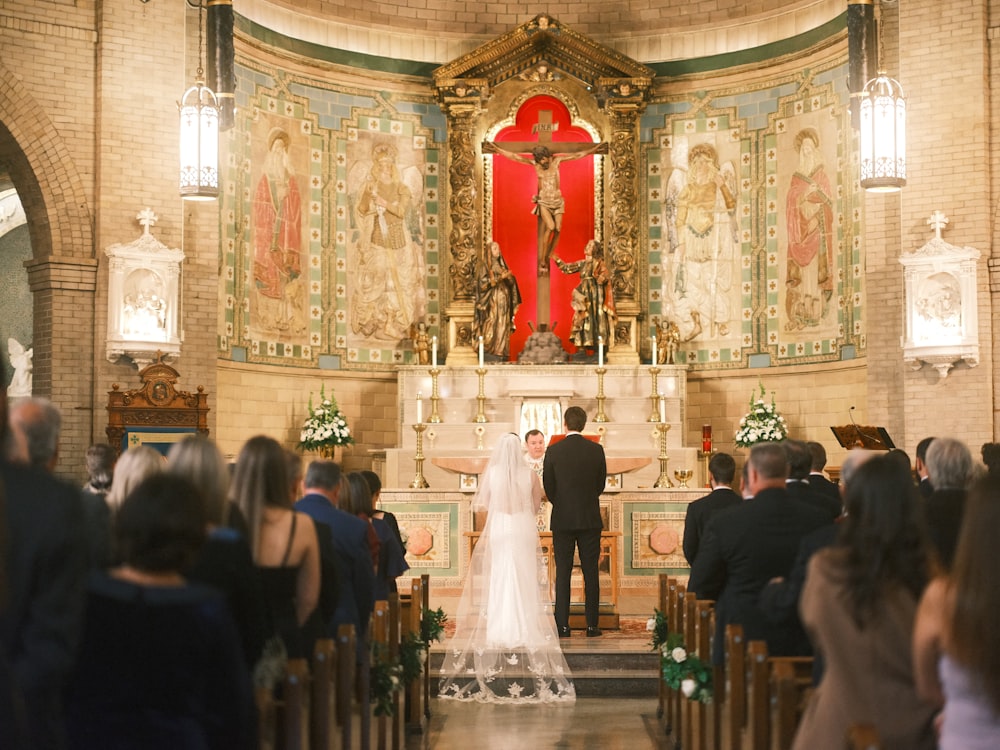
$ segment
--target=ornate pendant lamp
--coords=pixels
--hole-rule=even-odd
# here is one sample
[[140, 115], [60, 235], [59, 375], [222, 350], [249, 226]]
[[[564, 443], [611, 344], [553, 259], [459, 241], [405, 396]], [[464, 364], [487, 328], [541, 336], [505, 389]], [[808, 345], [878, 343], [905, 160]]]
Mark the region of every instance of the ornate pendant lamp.
[[198, 21], [199, 37], [198, 49], [199, 59], [195, 84], [186, 91], [179, 105], [180, 113], [180, 156], [179, 191], [182, 198], [190, 200], [215, 200], [219, 193], [218, 155], [219, 115], [218, 103], [215, 94], [205, 84], [204, 71], [201, 64], [202, 40], [202, 1], [198, 0], [199, 17]]
[[906, 141], [905, 118], [906, 109], [904, 92], [899, 82], [885, 74], [881, 66], [882, 54], [882, 32], [881, 17], [876, 20], [878, 32], [879, 62], [878, 76], [866, 83], [860, 98], [860, 186], [866, 190], [873, 192], [896, 192], [906, 185]]

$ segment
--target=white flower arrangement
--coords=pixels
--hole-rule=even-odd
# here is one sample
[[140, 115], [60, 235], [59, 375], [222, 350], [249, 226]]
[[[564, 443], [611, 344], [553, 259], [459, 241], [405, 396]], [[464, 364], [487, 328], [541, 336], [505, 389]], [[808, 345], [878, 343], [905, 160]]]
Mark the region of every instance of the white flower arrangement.
[[339, 410], [335, 397], [325, 397], [325, 386], [321, 386], [320, 395], [320, 404], [314, 408], [311, 394], [309, 400], [309, 414], [302, 427], [298, 446], [300, 450], [322, 450], [328, 447], [348, 445], [354, 442], [349, 426]]
[[749, 401], [750, 410], [740, 421], [739, 428], [734, 437], [736, 446], [746, 448], [762, 442], [777, 442], [785, 439], [788, 434], [787, 426], [784, 419], [777, 411], [773, 394], [770, 404], [764, 401], [765, 390], [763, 384], [759, 383], [760, 395], [755, 399], [753, 392]]

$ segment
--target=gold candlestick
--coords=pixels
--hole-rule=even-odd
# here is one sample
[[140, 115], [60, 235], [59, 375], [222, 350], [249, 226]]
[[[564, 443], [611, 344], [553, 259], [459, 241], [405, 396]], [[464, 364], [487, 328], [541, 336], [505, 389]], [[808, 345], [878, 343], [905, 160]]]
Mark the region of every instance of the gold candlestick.
[[657, 381], [660, 368], [652, 366], [649, 371], [651, 375], [652, 387], [651, 395], [652, 409], [651, 414], [647, 421], [653, 423], [660, 422], [659, 403], [660, 396], [658, 392]]
[[475, 370], [479, 378], [479, 389], [477, 397], [478, 409], [477, 414], [474, 420], [475, 423], [486, 423], [488, 420], [485, 414], [485, 400], [484, 379], [487, 371], [485, 367], [480, 367]]
[[438, 377], [441, 371], [438, 367], [432, 367], [429, 371], [432, 378], [432, 391], [431, 398], [432, 412], [427, 422], [435, 424], [443, 422], [438, 411], [439, 394], [438, 383]]
[[[674, 486], [669, 477], [667, 468], [669, 460], [667, 453], [667, 444], [666, 437], [670, 427], [669, 423], [659, 422], [656, 427], [659, 432], [659, 442], [660, 440], [659, 453], [660, 473], [658, 478], [654, 484], [654, 488], [670, 488]], [[659, 415], [657, 413], [657, 420]]]
[[416, 433], [416, 442], [415, 465], [416, 471], [415, 476], [409, 486], [414, 489], [419, 489], [428, 488], [429, 485], [423, 475], [422, 470], [423, 463], [425, 459], [422, 446], [423, 442], [423, 433], [426, 428], [426, 424], [422, 423], [417, 423], [412, 426]]
[[596, 371], [598, 378], [598, 390], [597, 394], [598, 412], [593, 421], [597, 423], [604, 423], [609, 421], [604, 409], [606, 398], [604, 394], [604, 376], [607, 371], [605, 367], [597, 367]]
[[698, 457], [704, 460], [705, 464], [705, 485], [706, 487], [710, 485], [711, 479], [709, 464], [712, 456], [716, 452], [714, 449], [709, 451], [699, 450], [698, 453]]

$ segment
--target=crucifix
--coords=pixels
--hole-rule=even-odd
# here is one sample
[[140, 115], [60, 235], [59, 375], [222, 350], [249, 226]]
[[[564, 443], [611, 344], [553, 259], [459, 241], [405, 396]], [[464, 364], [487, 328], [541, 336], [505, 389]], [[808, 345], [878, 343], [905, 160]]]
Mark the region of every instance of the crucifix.
[[949, 222], [949, 219], [939, 210], [935, 210], [926, 223], [935, 231], [935, 239], [940, 240], [942, 239], [941, 232]]
[[[553, 142], [552, 135], [559, 125], [553, 119], [551, 110], [542, 110], [531, 131], [537, 136], [537, 141], [513, 142], [483, 142], [482, 153], [498, 154], [517, 162], [533, 166], [537, 177], [537, 192], [533, 199], [535, 203], [534, 213], [538, 216], [537, 253], [538, 286], [537, 291], [537, 322], [541, 331], [549, 324], [550, 294], [549, 272], [552, 255], [560, 234], [565, 207], [560, 185], [559, 166], [562, 162], [582, 158], [589, 155], [607, 152], [607, 144], [572, 141]], [[531, 152], [531, 158], [525, 156], [524, 152]]]

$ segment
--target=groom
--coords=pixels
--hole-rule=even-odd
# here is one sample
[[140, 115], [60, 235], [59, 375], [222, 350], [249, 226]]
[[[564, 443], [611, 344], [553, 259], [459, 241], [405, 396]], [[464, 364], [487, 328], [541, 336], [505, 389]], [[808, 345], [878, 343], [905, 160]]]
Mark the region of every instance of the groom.
[[585, 587], [585, 610], [588, 638], [602, 635], [599, 625], [599, 603], [600, 595], [598, 567], [602, 527], [599, 500], [606, 483], [606, 461], [603, 447], [581, 435], [587, 419], [585, 410], [573, 405], [564, 413], [565, 438], [549, 447], [545, 454], [543, 468], [543, 484], [546, 496], [552, 506], [551, 524], [553, 552], [556, 566], [555, 620], [560, 637], [570, 637], [569, 617], [570, 584], [575, 552], [578, 548]]

